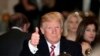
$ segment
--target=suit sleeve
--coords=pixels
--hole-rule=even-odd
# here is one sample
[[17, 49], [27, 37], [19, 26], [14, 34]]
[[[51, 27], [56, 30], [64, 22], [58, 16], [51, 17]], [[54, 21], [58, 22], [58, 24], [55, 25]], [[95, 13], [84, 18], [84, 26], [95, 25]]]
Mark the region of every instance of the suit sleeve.
[[33, 46], [30, 42], [29, 40], [28, 45], [29, 49], [34, 55], [38, 50], [38, 48]]
[[82, 51], [81, 45], [80, 44], [76, 44], [72, 46], [71, 45], [71, 50], [70, 50], [72, 54], [72, 56], [83, 56]]
[[35, 53], [34, 55], [30, 50], [28, 44], [28, 42], [30, 41], [26, 40], [24, 42], [22, 51], [20, 52], [20, 56], [39, 56], [39, 54]]

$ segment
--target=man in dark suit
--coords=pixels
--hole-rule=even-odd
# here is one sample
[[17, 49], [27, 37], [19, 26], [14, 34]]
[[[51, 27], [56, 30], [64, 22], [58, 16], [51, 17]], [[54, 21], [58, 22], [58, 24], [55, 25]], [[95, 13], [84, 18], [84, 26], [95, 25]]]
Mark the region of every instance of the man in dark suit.
[[27, 33], [26, 33], [28, 29], [29, 25], [29, 22], [25, 16], [19, 13], [15, 13], [17, 14], [11, 16], [10, 20], [9, 25], [11, 28], [8, 32], [0, 36], [0, 56], [19, 56], [20, 51], [22, 50], [22, 46], [24, 41], [26, 38]]
[[65, 53], [70, 55], [73, 56], [82, 56], [81, 50], [81, 46], [77, 43], [72, 42], [67, 40], [63, 37], [61, 37], [61, 34], [63, 30], [63, 16], [58, 12], [50, 12], [42, 16], [41, 20], [40, 29], [43, 35], [40, 35], [39, 33], [39, 29], [36, 27], [34, 34], [33, 32], [31, 38], [28, 42], [27, 39], [24, 43], [24, 46], [22, 47], [24, 47], [22, 51], [20, 56], [57, 56], [61, 54], [61, 53]]

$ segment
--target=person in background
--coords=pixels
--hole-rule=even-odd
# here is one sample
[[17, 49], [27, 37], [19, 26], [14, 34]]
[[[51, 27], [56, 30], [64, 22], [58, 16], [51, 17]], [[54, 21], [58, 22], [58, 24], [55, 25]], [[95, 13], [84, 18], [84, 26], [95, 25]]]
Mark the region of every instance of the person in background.
[[43, 4], [42, 10], [42, 14], [49, 13], [47, 12], [57, 11], [55, 7], [56, 1], [57, 0], [49, 0], [51, 1], [47, 0], [41, 0]]
[[97, 32], [98, 30], [98, 26], [96, 21], [94, 20], [96, 19], [88, 18], [84, 18], [82, 22], [80, 24], [77, 31], [77, 41], [81, 44], [82, 48], [82, 52], [84, 56], [88, 56], [91, 52], [95, 41]]
[[22, 51], [22, 46], [25, 39], [27, 39], [26, 35], [27, 36], [28, 29], [30, 25], [30, 24], [27, 18], [26, 19], [26, 15], [25, 17], [24, 15], [20, 13], [17, 13], [15, 14], [10, 17], [9, 24], [9, 28], [10, 30], [4, 34], [0, 36], [0, 56], [19, 56], [21, 49]]
[[81, 49], [81, 48], [80, 44], [72, 42], [67, 40], [62, 36], [60, 35], [62, 35], [63, 27], [63, 19], [64, 19], [61, 13], [57, 12], [51, 12], [44, 14], [41, 18], [40, 28], [42, 35], [39, 34], [39, 30], [36, 26], [35, 32], [33, 33], [32, 34], [31, 39], [27, 41], [27, 39], [24, 43], [23, 49], [20, 55], [21, 56], [57, 56], [64, 52], [65, 53], [67, 53], [72, 56], [82, 56]]
[[64, 23], [64, 27], [63, 34], [66, 38], [67, 40], [76, 41], [76, 37], [77, 39], [76, 34], [76, 33], [78, 26], [82, 20], [82, 18], [78, 12], [73, 12], [69, 14], [67, 18], [68, 19], [65, 19]]
[[40, 13], [37, 7], [37, 4], [34, 3], [37, 1], [33, 0], [19, 0], [19, 3], [14, 6], [14, 12], [17, 13], [18, 12], [24, 14], [28, 19], [30, 23], [29, 31], [31, 34], [34, 30], [37, 25], [38, 27], [39, 20], [40, 20], [39, 16], [40, 18]]

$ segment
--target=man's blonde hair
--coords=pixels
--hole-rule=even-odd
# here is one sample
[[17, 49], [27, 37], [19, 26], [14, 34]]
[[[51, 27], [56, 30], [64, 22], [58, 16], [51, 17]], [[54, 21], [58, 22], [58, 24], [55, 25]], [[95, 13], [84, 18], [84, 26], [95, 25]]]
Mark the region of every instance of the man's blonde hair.
[[41, 23], [40, 26], [42, 26], [44, 22], [52, 21], [56, 21], [60, 22], [62, 28], [63, 24], [63, 19], [64, 19], [61, 13], [59, 12], [50, 12], [45, 14], [44, 14], [41, 19]]

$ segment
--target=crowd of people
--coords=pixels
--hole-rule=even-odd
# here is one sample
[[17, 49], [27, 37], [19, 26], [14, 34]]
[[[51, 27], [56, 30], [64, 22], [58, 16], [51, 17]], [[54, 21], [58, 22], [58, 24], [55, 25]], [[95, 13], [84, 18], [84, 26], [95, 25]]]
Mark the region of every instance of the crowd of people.
[[[66, 4], [65, 2], [67, 1], [63, 0], [64, 4], [59, 5], [58, 3], [63, 2], [60, 0], [51, 0], [49, 1], [45, 0], [41, 0], [42, 4], [41, 6], [36, 4], [36, 1], [30, 0], [19, 0], [19, 2], [18, 4], [14, 6], [14, 12], [16, 12], [12, 15], [6, 15], [7, 17], [2, 16], [4, 17], [2, 18], [8, 18], [3, 20], [6, 21], [7, 27], [6, 32], [1, 35], [0, 36], [0, 56], [89, 56], [93, 55], [94, 52], [93, 52], [97, 45], [98, 44], [100, 43], [99, 38], [99, 27], [98, 18], [96, 14], [91, 12], [88, 12], [88, 15], [82, 12], [81, 8], [80, 10], [80, 5], [79, 7], [75, 6], [72, 9], [70, 6], [70, 8], [63, 6], [65, 7], [61, 7], [61, 6]], [[81, 4], [77, 2], [73, 5], [78, 5]]]

